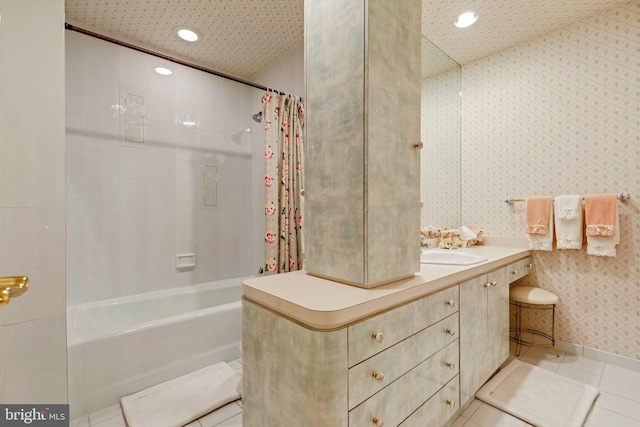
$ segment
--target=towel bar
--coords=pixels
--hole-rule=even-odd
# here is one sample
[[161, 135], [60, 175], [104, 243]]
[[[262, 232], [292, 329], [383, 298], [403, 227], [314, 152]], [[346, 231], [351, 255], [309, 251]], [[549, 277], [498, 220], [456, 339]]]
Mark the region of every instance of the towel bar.
[[[504, 200], [505, 203], [510, 205], [516, 202], [524, 202], [527, 200], [524, 198], [508, 198]], [[626, 201], [630, 199], [630, 194], [627, 192], [622, 192], [617, 195], [618, 200], [625, 202]]]

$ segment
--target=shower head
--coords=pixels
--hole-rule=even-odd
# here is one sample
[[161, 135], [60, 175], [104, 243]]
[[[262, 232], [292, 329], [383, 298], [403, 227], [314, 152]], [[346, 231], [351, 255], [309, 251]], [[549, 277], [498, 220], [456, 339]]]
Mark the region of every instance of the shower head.
[[263, 120], [262, 119], [263, 114], [261, 111], [257, 113], [252, 115], [253, 120], [259, 123]]

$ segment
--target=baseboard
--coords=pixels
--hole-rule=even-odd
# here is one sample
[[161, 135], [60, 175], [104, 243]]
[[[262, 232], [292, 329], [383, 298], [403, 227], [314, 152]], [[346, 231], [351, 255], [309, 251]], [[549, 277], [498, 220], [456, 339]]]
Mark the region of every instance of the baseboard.
[[585, 357], [589, 359], [605, 362], [623, 368], [640, 372], [640, 360], [627, 357], [592, 348], [556, 339], [555, 344], [556, 349], [560, 351]]

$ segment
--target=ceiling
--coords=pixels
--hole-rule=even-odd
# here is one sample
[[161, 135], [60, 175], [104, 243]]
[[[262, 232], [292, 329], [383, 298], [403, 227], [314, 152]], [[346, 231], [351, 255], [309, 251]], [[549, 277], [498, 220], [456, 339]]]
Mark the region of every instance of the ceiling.
[[[216, 71], [249, 80], [272, 63], [302, 45], [304, 29], [304, 0], [65, 0], [66, 22], [75, 26], [197, 64]], [[544, 34], [568, 24], [629, 2], [627, 0], [422, 0], [423, 34], [456, 61], [462, 65]], [[471, 9], [480, 15], [476, 25], [466, 29], [458, 29], [452, 24], [458, 14]], [[184, 24], [202, 33], [202, 39], [194, 44], [183, 41], [176, 36], [173, 29]]]

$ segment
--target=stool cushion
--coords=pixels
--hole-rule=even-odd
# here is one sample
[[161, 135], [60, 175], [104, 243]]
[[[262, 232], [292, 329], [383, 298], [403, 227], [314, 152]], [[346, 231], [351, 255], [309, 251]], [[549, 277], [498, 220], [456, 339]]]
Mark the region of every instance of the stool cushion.
[[510, 288], [510, 299], [516, 301], [531, 304], [555, 304], [559, 302], [559, 298], [553, 293], [543, 289], [535, 287], [521, 286]]

